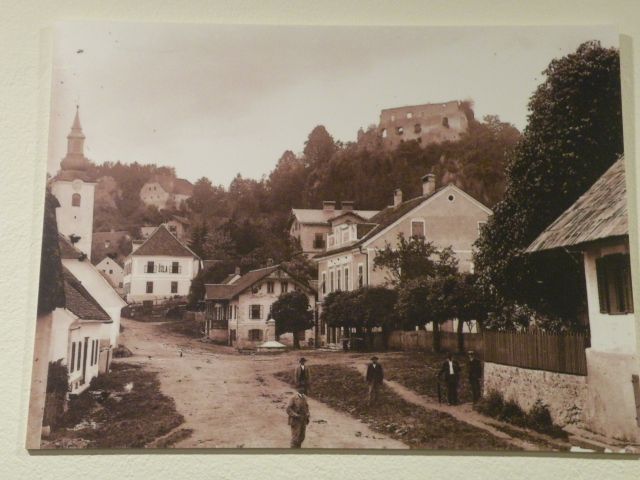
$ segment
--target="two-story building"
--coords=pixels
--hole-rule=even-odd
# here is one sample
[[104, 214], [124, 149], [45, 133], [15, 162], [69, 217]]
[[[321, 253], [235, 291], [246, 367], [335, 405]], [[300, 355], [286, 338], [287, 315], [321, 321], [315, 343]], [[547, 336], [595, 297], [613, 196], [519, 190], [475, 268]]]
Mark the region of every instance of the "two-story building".
[[[235, 274], [226, 278], [223, 284], [207, 284], [205, 297], [207, 322], [209, 326], [214, 326], [218, 329], [226, 326], [228, 333], [228, 344], [240, 349], [255, 349], [267, 340], [267, 323], [271, 316], [271, 305], [283, 294], [296, 289], [307, 294], [311, 310], [315, 310], [315, 302], [316, 292], [310, 285], [292, 275], [279, 265], [275, 265], [248, 272], [242, 276]], [[300, 333], [298, 340], [303, 344], [313, 343], [315, 338], [314, 327]], [[288, 333], [279, 336], [278, 341], [286, 345], [293, 345], [293, 335]], [[207, 332], [214, 329], [206, 328]]]
[[[352, 290], [366, 286], [387, 285], [391, 279], [387, 270], [374, 267], [374, 261], [377, 253], [388, 245], [396, 245], [400, 234], [407, 238], [420, 237], [440, 248], [452, 247], [459, 262], [460, 271], [473, 272], [472, 247], [479, 235], [480, 229], [492, 213], [490, 209], [453, 184], [436, 189], [434, 175], [429, 174], [422, 177], [423, 195], [404, 201], [400, 190], [396, 190], [393, 204], [368, 219], [363, 218], [354, 212], [345, 212], [330, 220], [331, 233], [327, 235], [327, 246], [324, 252], [313, 257], [318, 264], [319, 301], [320, 305], [327, 294], [339, 290]], [[321, 340], [330, 343], [339, 342], [340, 332], [321, 323]]]
[[350, 201], [341, 201], [341, 209], [336, 209], [336, 201], [323, 201], [323, 209], [292, 209], [290, 223], [290, 235], [298, 241], [304, 254], [309, 257], [324, 252], [326, 245], [327, 235], [331, 233], [331, 227], [330, 222], [333, 218], [338, 217], [347, 212], [351, 212], [366, 220], [379, 212], [367, 210], [354, 210], [354, 202]]
[[529, 253], [560, 249], [583, 253], [591, 347], [586, 349], [587, 373], [587, 395], [584, 421], [591, 430], [614, 438], [640, 441], [640, 340], [634, 306], [629, 239], [629, 230], [624, 159], [618, 159], [593, 186], [547, 228], [539, 236], [528, 248]]
[[138, 302], [162, 300], [177, 297], [186, 297], [189, 292], [193, 278], [198, 274], [201, 266], [201, 258], [169, 232], [165, 225], [160, 225], [141, 245], [134, 244], [134, 250], [124, 261], [124, 293], [128, 302]]
[[186, 179], [176, 178], [165, 175], [157, 175], [143, 185], [140, 192], [140, 198], [145, 205], [155, 206], [159, 209], [166, 209], [179, 208], [193, 193], [193, 184]]

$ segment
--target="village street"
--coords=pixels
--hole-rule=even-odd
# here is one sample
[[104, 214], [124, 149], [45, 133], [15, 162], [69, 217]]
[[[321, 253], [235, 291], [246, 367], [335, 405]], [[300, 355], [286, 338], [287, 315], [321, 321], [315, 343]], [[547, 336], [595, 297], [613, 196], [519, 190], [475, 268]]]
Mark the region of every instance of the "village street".
[[[148, 323], [123, 319], [124, 331], [119, 341], [132, 351], [133, 356], [115, 361], [140, 364], [150, 371], [157, 372], [163, 393], [174, 399], [177, 409], [185, 418], [185, 423], [177, 428], [193, 430], [189, 437], [174, 444], [174, 448], [288, 448], [290, 433], [285, 412], [286, 404], [293, 391], [290, 386], [274, 377], [274, 373], [293, 369], [299, 357], [299, 352], [289, 352], [277, 355], [251, 355], [237, 354], [232, 348], [204, 343], [198, 340], [167, 332], [159, 323]], [[369, 449], [408, 448], [404, 443], [374, 431], [362, 422], [309, 397], [311, 419], [303, 448], [365, 448]], [[469, 404], [453, 407], [438, 404], [403, 387], [395, 382], [387, 382], [388, 386], [405, 399], [418, 407], [450, 414], [457, 420], [478, 428], [518, 449], [528, 450], [553, 449], [557, 448], [531, 438], [522, 439], [495, 428], [496, 422], [476, 413]], [[362, 354], [345, 355], [339, 352], [305, 351], [312, 373], [315, 364], [336, 364], [347, 365], [363, 372], [367, 356]]]
[[[289, 448], [290, 434], [285, 410], [287, 402], [293, 391], [289, 386], [273, 377], [272, 373], [295, 367], [298, 356], [295, 352], [275, 356], [239, 355], [231, 348], [212, 345], [161, 331], [157, 323], [144, 323], [123, 319], [124, 331], [119, 340], [131, 350], [135, 356], [124, 359], [127, 363], [139, 363], [151, 371], [157, 371], [163, 393], [175, 399], [177, 409], [187, 421], [179, 427], [193, 429], [193, 435], [173, 445], [177, 448]], [[304, 448], [407, 448], [404, 444], [372, 431], [363, 423], [309, 398], [311, 419]], [[179, 349], [183, 349], [183, 357], [179, 356]]]

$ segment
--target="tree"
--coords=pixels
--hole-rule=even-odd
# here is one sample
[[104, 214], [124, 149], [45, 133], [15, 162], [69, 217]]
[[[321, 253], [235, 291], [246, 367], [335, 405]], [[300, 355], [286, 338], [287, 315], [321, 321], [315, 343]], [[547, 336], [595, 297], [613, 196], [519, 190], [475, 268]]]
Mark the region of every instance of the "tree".
[[201, 258], [205, 258], [205, 245], [208, 233], [208, 228], [205, 222], [201, 223], [193, 227], [190, 240], [188, 244], [189, 248]]
[[305, 165], [312, 166], [327, 162], [331, 158], [338, 148], [332, 136], [329, 134], [324, 126], [318, 125], [310, 132], [303, 151]]
[[374, 260], [374, 269], [387, 269], [391, 275], [390, 282], [395, 286], [401, 285], [410, 280], [422, 277], [430, 277], [454, 274], [457, 270], [458, 262], [451, 247], [441, 249], [436, 247], [433, 243], [425, 241], [423, 237], [413, 237], [407, 240], [401, 232], [397, 238], [397, 243], [395, 247], [387, 243], [384, 249], [378, 252]]
[[64, 306], [65, 302], [61, 259], [59, 250], [57, 222], [56, 219], [56, 208], [60, 206], [59, 202], [48, 188], [45, 193], [45, 201], [43, 235], [41, 251], [41, 260], [39, 286], [37, 313], [41, 315], [49, 313], [58, 307]]
[[511, 302], [529, 305], [542, 315], [571, 324], [575, 322], [585, 300], [583, 275], [580, 259], [561, 251], [529, 256], [523, 252], [533, 240], [599, 178], [623, 152], [619, 55], [616, 49], [603, 47], [597, 42], [588, 42], [579, 46], [576, 52], [551, 62], [545, 71], [546, 79], [530, 98], [528, 124], [508, 166], [505, 197], [494, 209], [494, 213], [483, 230], [478, 241], [474, 262], [482, 290], [501, 311]]
[[457, 285], [454, 302], [458, 323], [457, 327], [458, 347], [458, 352], [464, 352], [464, 341], [463, 328], [465, 322], [476, 321], [480, 328], [485, 324], [488, 313], [488, 306], [486, 303], [486, 299], [477, 283], [477, 276], [469, 273], [460, 273], [457, 278]]
[[271, 314], [276, 323], [276, 335], [280, 335], [284, 333], [292, 333], [294, 341], [294, 349], [300, 349], [298, 333], [313, 327], [313, 311], [310, 309], [308, 296], [303, 291], [293, 291], [281, 295], [272, 305]]

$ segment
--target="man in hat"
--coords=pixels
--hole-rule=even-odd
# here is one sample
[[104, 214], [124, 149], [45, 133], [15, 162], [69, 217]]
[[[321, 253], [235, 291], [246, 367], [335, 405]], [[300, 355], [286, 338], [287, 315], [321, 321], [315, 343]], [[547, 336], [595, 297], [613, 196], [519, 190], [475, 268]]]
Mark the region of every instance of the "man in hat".
[[439, 379], [444, 378], [447, 388], [447, 400], [449, 405], [456, 405], [458, 402], [457, 392], [460, 374], [460, 367], [457, 361], [453, 359], [452, 353], [447, 353], [447, 357], [442, 365], [438, 376]]
[[473, 403], [476, 403], [480, 398], [481, 387], [482, 367], [480, 360], [475, 356], [475, 351], [468, 351], [469, 362], [468, 369], [469, 381], [471, 389]]
[[368, 385], [368, 400], [370, 407], [377, 403], [379, 390], [384, 378], [382, 366], [378, 362], [378, 358], [374, 355], [367, 367], [366, 377], [366, 381]]
[[302, 443], [304, 440], [306, 432], [306, 428], [309, 422], [309, 408], [303, 388], [298, 388], [298, 391], [291, 398], [287, 406], [286, 411], [288, 418], [288, 423], [291, 428], [291, 437], [290, 448], [301, 448]]
[[299, 364], [296, 368], [294, 374], [294, 379], [296, 388], [302, 388], [305, 395], [307, 394], [310, 387], [310, 375], [308, 367], [305, 365], [306, 361], [305, 357], [300, 357]]

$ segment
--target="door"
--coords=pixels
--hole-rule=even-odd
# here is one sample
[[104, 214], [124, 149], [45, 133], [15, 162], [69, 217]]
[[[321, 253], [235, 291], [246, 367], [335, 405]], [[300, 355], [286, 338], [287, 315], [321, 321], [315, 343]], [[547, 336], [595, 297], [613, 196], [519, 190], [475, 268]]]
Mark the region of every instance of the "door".
[[82, 384], [84, 384], [86, 379], [87, 356], [88, 352], [88, 347], [89, 337], [85, 337], [84, 342], [83, 356], [82, 363]]

